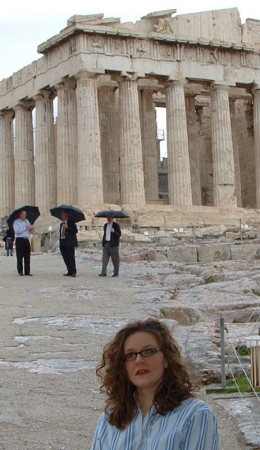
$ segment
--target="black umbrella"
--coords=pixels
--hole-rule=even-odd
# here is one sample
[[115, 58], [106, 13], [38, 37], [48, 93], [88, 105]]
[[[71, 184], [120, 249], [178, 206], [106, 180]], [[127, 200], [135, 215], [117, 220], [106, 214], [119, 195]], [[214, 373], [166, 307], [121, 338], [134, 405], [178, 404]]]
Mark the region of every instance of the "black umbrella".
[[61, 220], [62, 220], [61, 215], [62, 212], [65, 211], [69, 213], [69, 218], [75, 221], [75, 222], [79, 222], [86, 219], [85, 218], [84, 213], [78, 208], [71, 205], [66, 205], [64, 204], [51, 209], [50, 208], [51, 215]]
[[105, 218], [109, 217], [118, 218], [128, 218], [129, 216], [121, 211], [111, 210], [103, 210], [105, 211], [101, 211], [96, 214], [95, 217], [101, 217]]
[[7, 220], [7, 222], [10, 227], [12, 227], [14, 221], [18, 218], [21, 211], [26, 211], [26, 217], [32, 226], [34, 223], [40, 215], [40, 212], [38, 207], [37, 206], [33, 206], [25, 205], [13, 211], [12, 213]]

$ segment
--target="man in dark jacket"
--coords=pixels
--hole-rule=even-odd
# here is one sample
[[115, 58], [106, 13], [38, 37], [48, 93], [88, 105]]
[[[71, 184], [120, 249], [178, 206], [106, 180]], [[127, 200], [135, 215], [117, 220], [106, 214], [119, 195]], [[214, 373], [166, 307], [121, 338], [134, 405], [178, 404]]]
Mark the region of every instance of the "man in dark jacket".
[[61, 217], [62, 221], [60, 225], [60, 251], [62, 256], [68, 272], [63, 275], [68, 276], [76, 277], [75, 249], [78, 245], [77, 237], [76, 235], [78, 231], [74, 220], [70, 219], [68, 211], [62, 211]]
[[119, 244], [121, 233], [120, 226], [114, 221], [112, 216], [107, 217], [107, 222], [104, 226], [104, 232], [102, 241], [103, 251], [102, 264], [102, 268], [101, 272], [98, 276], [106, 276], [107, 268], [109, 261], [110, 257], [111, 257], [114, 269], [113, 277], [119, 277], [119, 266], [120, 262], [119, 255]]

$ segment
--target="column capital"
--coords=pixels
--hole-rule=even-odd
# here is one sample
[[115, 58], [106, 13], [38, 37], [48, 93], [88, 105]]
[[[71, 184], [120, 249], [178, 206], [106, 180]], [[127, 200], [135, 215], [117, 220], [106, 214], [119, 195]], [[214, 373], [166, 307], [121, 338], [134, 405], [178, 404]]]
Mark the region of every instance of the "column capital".
[[1, 110], [0, 113], [0, 117], [12, 119], [14, 118], [14, 111], [12, 110]]
[[60, 89], [64, 89], [68, 90], [73, 89], [73, 91], [76, 87], [76, 82], [75, 78], [64, 78], [61, 82], [55, 85], [54, 87], [56, 90], [57, 91]]
[[86, 70], [81, 70], [83, 71], [80, 71], [76, 74], [74, 76], [77, 81], [79, 80], [86, 79], [94, 79], [98, 78], [99, 74], [95, 72], [90, 72]]
[[112, 73], [111, 78], [121, 83], [129, 81], [136, 82], [140, 83], [142, 79], [146, 79], [145, 73], [137, 72], [125, 72], [123, 71], [117, 74], [113, 74]]
[[126, 81], [137, 81], [138, 78], [145, 78], [145, 74], [144, 73], [132, 72], [128, 72], [122, 71], [120, 74], [121, 79], [125, 80]]
[[169, 78], [166, 82], [166, 88], [169, 87], [182, 87], [184, 88], [187, 84], [187, 80], [185, 78], [179, 79], [171, 79]]
[[23, 101], [19, 101], [14, 107], [14, 111], [21, 110], [21, 109], [25, 109], [31, 111], [34, 107], [34, 101], [32, 100], [21, 100]]
[[108, 85], [110, 84], [102, 84], [99, 86], [98, 87], [98, 92], [106, 92], [108, 91], [115, 92], [118, 87], [118, 85], [114, 83], [115, 84]]
[[252, 94], [255, 95], [259, 95], [260, 93], [260, 82], [258, 83], [254, 83], [252, 90]]
[[220, 81], [215, 81], [210, 84], [211, 90], [218, 90], [229, 91], [229, 90], [233, 85], [234, 87], [234, 83], [230, 82]]
[[198, 94], [193, 92], [187, 91], [185, 89], [185, 97], [193, 98], [195, 101], [195, 97], [199, 96], [198, 95]]
[[99, 75], [97, 78], [97, 85], [98, 89], [104, 90], [102, 89], [109, 90], [114, 90], [118, 88], [118, 81], [112, 77], [111, 76], [110, 74], [107, 74], [103, 75]]
[[53, 90], [49, 89], [41, 89], [37, 94], [33, 96], [33, 99], [36, 103], [36, 101], [41, 100], [45, 98], [46, 99], [50, 99], [50, 100], [54, 98], [54, 95]]
[[156, 92], [164, 90], [164, 86], [162, 80], [160, 80], [154, 77], [146, 77], [144, 78], [139, 78], [138, 81], [138, 86], [139, 90], [147, 91], [151, 91]]

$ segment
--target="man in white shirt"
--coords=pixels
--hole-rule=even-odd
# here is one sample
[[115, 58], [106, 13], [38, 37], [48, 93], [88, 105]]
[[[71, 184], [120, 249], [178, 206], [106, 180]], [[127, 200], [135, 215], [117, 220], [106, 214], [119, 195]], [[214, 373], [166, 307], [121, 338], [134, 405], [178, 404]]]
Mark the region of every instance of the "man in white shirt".
[[104, 226], [104, 232], [102, 242], [103, 250], [102, 263], [102, 267], [101, 272], [98, 276], [106, 276], [107, 272], [107, 267], [111, 256], [114, 269], [113, 277], [119, 277], [119, 266], [120, 262], [119, 251], [119, 243], [121, 235], [121, 230], [119, 224], [114, 221], [112, 216], [107, 217], [107, 222]]
[[20, 211], [18, 219], [14, 220], [13, 227], [15, 234], [15, 239], [17, 262], [17, 271], [20, 276], [26, 275], [27, 276], [32, 276], [30, 272], [30, 260], [31, 248], [29, 239], [30, 233], [34, 230], [29, 221], [26, 217], [26, 211]]

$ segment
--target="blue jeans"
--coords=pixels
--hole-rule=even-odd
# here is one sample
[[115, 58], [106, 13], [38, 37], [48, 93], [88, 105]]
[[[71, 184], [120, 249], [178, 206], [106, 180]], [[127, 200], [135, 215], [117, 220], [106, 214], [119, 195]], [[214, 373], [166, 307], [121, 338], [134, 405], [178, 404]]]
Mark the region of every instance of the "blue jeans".
[[6, 256], [13, 256], [13, 242], [12, 238], [8, 237], [7, 237], [5, 242], [6, 252]]

